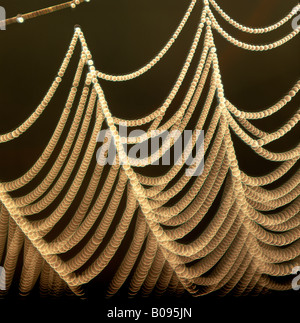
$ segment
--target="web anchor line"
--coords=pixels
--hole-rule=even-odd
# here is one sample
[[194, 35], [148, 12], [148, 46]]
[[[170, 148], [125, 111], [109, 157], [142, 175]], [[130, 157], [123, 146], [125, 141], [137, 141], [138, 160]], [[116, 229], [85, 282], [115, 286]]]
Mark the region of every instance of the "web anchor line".
[[10, 25], [16, 23], [23, 23], [28, 20], [36, 18], [44, 15], [51, 14], [55, 12], [63, 10], [68, 8], [72, 8], [73, 9], [84, 2], [90, 2], [90, 0], [73, 0], [71, 1], [66, 2], [56, 5], [52, 6], [24, 14], [18, 14], [18, 15], [14, 17], [8, 18], [2, 21], [0, 21], [0, 26], [4, 24], [5, 25]]

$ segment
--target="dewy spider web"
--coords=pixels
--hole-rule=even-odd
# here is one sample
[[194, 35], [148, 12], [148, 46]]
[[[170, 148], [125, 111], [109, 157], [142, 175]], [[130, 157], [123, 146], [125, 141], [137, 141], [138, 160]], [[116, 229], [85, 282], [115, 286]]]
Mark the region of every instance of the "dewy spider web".
[[[224, 92], [212, 30], [213, 27], [231, 43], [248, 50], [259, 51], [270, 50], [284, 44], [299, 33], [299, 28], [280, 40], [266, 45], [245, 44], [228, 35], [219, 25], [206, 0], [192, 45], [180, 74], [165, 102], [148, 116], [133, 120], [126, 120], [115, 117], [111, 113], [99, 80], [126, 81], [140, 76], [158, 63], [178, 37], [195, 5], [193, 0], [177, 29], [167, 44], [154, 59], [136, 72], [125, 75], [109, 75], [96, 70], [82, 30], [77, 26], [67, 53], [56, 78], [43, 100], [30, 117], [18, 128], [0, 136], [0, 143], [15, 140], [31, 127], [47, 107], [60, 84], [79, 40], [81, 47], [81, 54], [68, 98], [56, 128], [46, 148], [31, 169], [13, 181], [0, 183], [0, 259], [4, 260], [7, 288], [11, 287], [20, 250], [24, 247], [24, 257], [19, 286], [21, 294], [29, 294], [39, 278], [42, 293], [49, 290], [58, 295], [68, 287], [77, 295], [83, 295], [82, 286], [100, 274], [107, 266], [118, 250], [132, 222], [135, 226], [132, 241], [109, 286], [108, 295], [114, 295], [130, 276], [130, 294], [135, 295], [141, 290], [148, 296], [154, 288], [161, 293], [168, 289], [179, 294], [186, 291], [196, 296], [218, 291], [223, 295], [233, 291], [237, 296], [265, 290], [286, 290], [291, 288], [291, 283], [278, 282], [272, 278], [290, 275], [293, 268], [300, 263], [299, 171], [277, 189], [263, 188], [284, 176], [298, 162], [300, 145], [286, 152], [272, 152], [263, 146], [282, 137], [295, 127], [299, 120], [299, 110], [277, 131], [268, 133], [259, 129], [251, 123], [252, 119], [267, 118], [286, 106], [297, 94], [300, 88], [300, 80], [293, 86], [289, 93], [273, 106], [259, 112], [244, 112], [227, 100]], [[152, 130], [177, 130], [184, 132], [208, 83], [209, 89], [196, 124], [189, 151], [191, 153], [196, 142], [195, 131], [203, 128], [209, 114], [212, 115], [204, 140], [205, 163], [203, 173], [196, 177], [182, 175], [183, 165], [174, 165], [163, 175], [156, 177], [145, 176], [135, 168], [144, 166], [130, 163], [122, 145], [118, 126], [125, 121], [129, 127], [147, 127], [147, 135], [126, 139], [132, 143], [151, 139]], [[281, 163], [277, 169], [264, 176], [252, 177], [240, 170], [231, 135], [231, 130], [257, 154], [268, 160]], [[99, 131], [107, 125], [118, 150], [117, 163], [111, 167], [93, 163]], [[50, 170], [41, 183], [25, 195], [12, 198], [9, 193], [24, 187], [35, 179], [49, 160], [69, 120], [78, 95], [78, 105], [63, 145]], [[166, 118], [166, 112], [180, 88], [199, 47], [201, 37], [205, 38], [197, 68], [183, 102], [173, 116]], [[222, 187], [221, 202], [214, 216], [202, 233], [191, 242], [185, 243], [179, 241], [193, 231], [209, 211]], [[295, 14], [295, 10], [273, 26], [257, 29], [243, 26], [232, 19], [212, 0], [212, 4], [219, 13], [234, 26], [245, 32], [262, 33], [279, 28]], [[50, 241], [46, 237], [65, 215], [75, 199], [79, 200], [79, 206], [62, 230]], [[112, 223], [120, 211], [121, 199], [127, 201], [117, 225], [111, 230]], [[40, 213], [56, 202], [55, 209], [46, 217], [31, 217]], [[188, 185], [190, 189], [170, 206], [169, 202]], [[84, 194], [77, 195], [85, 180], [88, 184]], [[72, 250], [76, 252], [70, 257], [61, 257]], [[99, 185], [106, 172], [104, 184]], [[84, 246], [75, 249], [84, 240]], [[218, 104], [212, 109], [214, 99]], [[157, 157], [164, 155], [161, 149]], [[84, 87], [79, 87], [83, 78]], [[84, 146], [84, 155], [79, 158]]]

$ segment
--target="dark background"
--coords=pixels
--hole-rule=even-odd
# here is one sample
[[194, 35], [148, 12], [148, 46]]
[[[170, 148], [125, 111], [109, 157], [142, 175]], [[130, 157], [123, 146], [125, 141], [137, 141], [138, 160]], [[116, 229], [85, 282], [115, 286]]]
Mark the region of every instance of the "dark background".
[[[190, 2], [169, 0], [113, 0], [107, 1], [93, 0], [89, 3], [84, 3], [73, 10], [68, 9], [28, 21], [24, 23], [7, 26], [7, 31], [0, 31], [0, 73], [1, 77], [0, 98], [0, 133], [4, 133], [13, 129], [25, 120], [40, 102], [54, 79], [70, 42], [75, 24], [80, 24], [85, 35], [97, 69], [112, 74], [123, 74], [133, 71], [146, 64], [160, 51], [176, 28]], [[300, 62], [299, 58], [300, 52], [299, 37], [274, 50], [262, 53], [243, 50], [228, 43], [218, 34], [214, 33], [226, 97], [241, 109], [247, 111], [256, 111], [264, 109], [275, 103], [289, 91], [299, 78]], [[196, 29], [203, 2], [199, 1], [181, 35], [162, 61], [141, 77], [125, 83], [101, 82], [112, 112], [115, 116], [132, 118], [136, 118], [150, 113], [163, 102], [175, 80], [183, 64]], [[0, 145], [0, 178], [4, 181], [21, 176], [34, 162], [42, 152], [52, 133], [60, 115], [68, 93], [67, 89], [73, 76], [71, 72], [66, 74], [66, 86], [59, 90], [53, 102], [30, 131], [14, 142]], [[252, 27], [266, 26], [278, 21], [297, 5], [298, 1], [268, 0], [225, 0], [219, 3], [224, 11], [239, 22]], [[250, 175], [262, 175], [277, 167], [276, 163], [266, 161], [258, 157], [241, 142], [234, 137], [240, 167]], [[235, 30], [216, 14], [218, 21], [229, 33], [245, 42], [256, 44], [274, 42], [292, 31], [290, 22], [278, 30], [266, 35], [248, 35]], [[7, 12], [7, 17], [43, 8], [61, 2], [48, 0], [38, 1], [9, 0], [0, 2]], [[299, 106], [299, 94], [289, 105], [271, 117], [254, 123], [265, 131], [274, 131], [293, 115]], [[185, 297], [177, 301], [170, 297], [163, 298], [165, 303], [192, 304], [197, 311], [197, 305], [221, 307], [231, 303], [232, 298], [224, 299], [213, 295], [194, 300]], [[268, 147], [274, 151], [283, 151], [293, 148], [299, 141], [299, 127], [295, 127], [289, 134]], [[156, 299], [127, 300], [126, 292], [107, 303], [102, 297], [96, 301], [111, 308], [116, 304], [127, 302], [131, 306], [149, 306], [154, 302], [162, 303]], [[299, 299], [299, 292], [284, 292], [255, 298], [247, 301], [260, 305], [267, 301]], [[184, 92], [184, 88], [172, 108], [176, 110], [176, 102], [180, 102]], [[240, 305], [242, 300], [234, 298], [233, 304]], [[103, 308], [99, 313], [100, 317], [105, 317]], [[91, 294], [98, 294], [92, 289]]]

